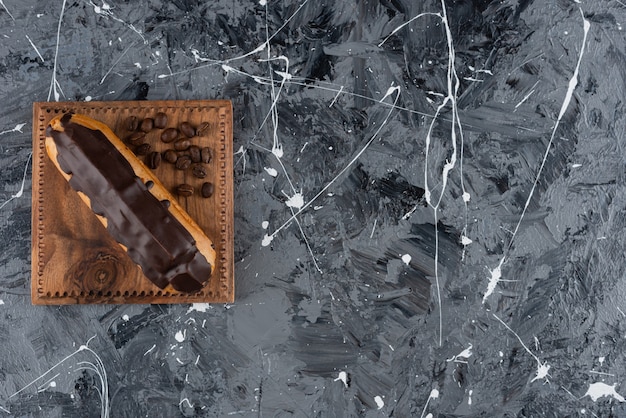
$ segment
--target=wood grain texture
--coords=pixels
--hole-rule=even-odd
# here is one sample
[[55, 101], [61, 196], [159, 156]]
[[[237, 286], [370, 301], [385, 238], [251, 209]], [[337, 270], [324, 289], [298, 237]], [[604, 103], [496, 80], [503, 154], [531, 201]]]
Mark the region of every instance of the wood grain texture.
[[[234, 270], [232, 108], [230, 101], [129, 101], [125, 102], [83, 102], [35, 103], [33, 109], [33, 182], [31, 299], [33, 304], [44, 305], [102, 303], [187, 303], [211, 302], [221, 303], [234, 301]], [[123, 140], [129, 133], [123, 124], [130, 115], [140, 118], [153, 117], [160, 111], [168, 114], [168, 127], [178, 127], [181, 122], [187, 121], [196, 126], [203, 122], [210, 122], [211, 128], [205, 136], [197, 136], [191, 139], [192, 144], [211, 149], [213, 159], [206, 167], [209, 173], [204, 180], [193, 176], [190, 170], [179, 170], [165, 161], [153, 172], [171, 192], [181, 183], [191, 184], [197, 190], [191, 197], [177, 197], [179, 202], [213, 242], [217, 255], [216, 265], [208, 284], [199, 293], [191, 294], [178, 292], [169, 287], [162, 290], [151, 283], [126, 253], [111, 237], [90, 209], [84, 204], [51, 162], [45, 150], [45, 130], [49, 121], [59, 114], [69, 112], [80, 113], [105, 123]], [[161, 129], [155, 129], [146, 135], [145, 142], [150, 143], [154, 151], [165, 151], [173, 146], [160, 141]], [[201, 197], [199, 190], [205, 180], [215, 184], [215, 194], [208, 199]]]

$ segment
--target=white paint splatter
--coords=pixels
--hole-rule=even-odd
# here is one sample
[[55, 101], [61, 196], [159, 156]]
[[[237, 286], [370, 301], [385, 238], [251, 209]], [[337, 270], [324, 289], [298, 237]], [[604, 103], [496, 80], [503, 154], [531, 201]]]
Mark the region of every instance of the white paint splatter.
[[185, 397], [179, 402], [179, 406], [182, 406], [183, 403], [188, 403], [186, 404], [190, 407], [188, 408], [193, 408], [194, 406], [189, 400], [189, 399]]
[[548, 378], [546, 377], [549, 376], [549, 371], [551, 367], [551, 366], [546, 363], [548, 362], [544, 363], [539, 363], [536, 375], [531, 381], [532, 383], [536, 380]]
[[[457, 99], [459, 94], [460, 82], [455, 66], [456, 57], [452, 34], [447, 15], [447, 7], [444, 0], [441, 0], [442, 13], [427, 13], [431, 15], [439, 17], [446, 34], [448, 58], [447, 67], [447, 91], [445, 97], [437, 107], [426, 134], [425, 140], [424, 181], [424, 197], [428, 206], [433, 209], [435, 237], [434, 271], [439, 319], [439, 346], [442, 346], [443, 338], [443, 313], [441, 297], [439, 274], [439, 245], [438, 214], [441, 203], [445, 195], [450, 172], [454, 169], [459, 157], [459, 173], [463, 195], [466, 193], [463, 178], [463, 130], [457, 107]], [[451, 149], [443, 167], [436, 187], [431, 188], [429, 162], [434, 129], [438, 122], [440, 116], [448, 106], [451, 110], [450, 133], [449, 137]], [[439, 189], [438, 196], [434, 197], [432, 191]], [[465, 210], [467, 219], [467, 203]], [[408, 23], [416, 18], [412, 18]], [[460, 152], [458, 149], [460, 144]]]
[[489, 296], [493, 293], [499, 282], [501, 278], [501, 268], [505, 258], [502, 258], [498, 266], [492, 270], [490, 270], [491, 276], [488, 283], [487, 289], [483, 297], [482, 302], [484, 304]]
[[92, 101], [93, 97], [92, 99], [92, 96], [89, 95], [85, 97], [84, 100], [85, 102], [89, 102]]
[[530, 381], [533, 382], [536, 380], [543, 379], [547, 378], [549, 370], [550, 370], [551, 366], [546, 363], [548, 362], [542, 363], [536, 355], [528, 348], [519, 335], [512, 330], [505, 322], [500, 319], [497, 315], [493, 314], [494, 317], [506, 328], [517, 337], [518, 340], [524, 349], [534, 358], [538, 365], [536, 376]]
[[297, 192], [292, 196], [285, 202], [288, 207], [290, 207], [298, 209], [302, 208], [304, 205], [304, 200], [303, 196], [301, 192]]
[[0, 305], [4, 305], [5, 303], [1, 298], [0, 301]]
[[346, 372], [345, 371], [341, 371], [336, 379], [333, 380], [336, 381], [340, 381], [344, 384], [345, 388], [348, 388], [347, 377], [348, 377]]
[[144, 353], [144, 357], [145, 356], [153, 351], [154, 351], [155, 347], [156, 349], [156, 344], [152, 344], [154, 345]]
[[194, 57], [196, 63], [199, 62], [204, 62], [213, 61], [210, 59], [202, 57], [197, 49], [191, 49], [190, 51]]
[[[106, 370], [100, 356], [87, 345], [96, 337], [92, 336], [86, 343], [82, 345], [75, 351], [65, 357], [38, 377], [7, 398], [10, 399], [18, 395], [41, 380], [70, 359], [83, 352], [90, 354], [95, 358], [95, 362], [89, 361], [79, 361], [75, 363], [77, 367], [71, 366], [67, 368], [73, 371], [77, 371], [88, 370], [93, 372], [97, 375], [101, 385], [101, 389], [97, 391], [101, 399], [101, 407], [100, 416], [103, 418], [108, 418], [110, 413], [109, 402], [109, 384]], [[52, 378], [48, 380], [49, 384], [54, 387], [57, 384], [51, 381], [61, 374], [57, 373]]]
[[[45, 383], [39, 387], [37, 391], [40, 393], [41, 392], [43, 392], [50, 388], [55, 388], [57, 385], [55, 381], [53, 380], [50, 381]], [[53, 379], [59, 376], [61, 374], [57, 373], [56, 375], [51, 378]]]
[[20, 123], [22, 124], [17, 124], [13, 129], [13, 131], [17, 131], [22, 132], [22, 129], [25, 125], [25, 123]]
[[471, 197], [470, 193], [466, 192], [464, 192], [462, 196], [464, 202], [469, 202]]
[[466, 362], [467, 359], [472, 356], [472, 351], [473, 345], [469, 343], [469, 347], [465, 349], [458, 354], [449, 359], [445, 360], [448, 362], [452, 361], [457, 362]]
[[403, 254], [401, 258], [403, 262], [407, 265], [409, 265], [411, 261], [412, 258], [410, 254]]
[[535, 91], [535, 87], [539, 84], [539, 81], [537, 81], [531, 88], [531, 90], [521, 101], [516, 104], [515, 109], [516, 109], [520, 106], [533, 95]]
[[425, 13], [420, 13], [401, 25], [397, 27], [382, 41], [378, 44], [378, 47], [380, 47], [392, 36], [400, 30], [411, 23], [412, 22], [417, 19], [426, 16], [436, 16], [440, 18], [443, 17], [438, 13], [427, 12]]
[[264, 167], [264, 169], [269, 175], [273, 177], [277, 177], [278, 173], [276, 169], [269, 167]]
[[[426, 402], [421, 415], [421, 418], [424, 418], [426, 411], [427, 408], [431, 399], [435, 399], [439, 397], [439, 391], [435, 388], [433, 389], [432, 389]], [[431, 415], [430, 413], [425, 416], [427, 417], [432, 417], [432, 413]]]
[[44, 58], [43, 58], [38, 49], [34, 43], [28, 35], [25, 35], [25, 36], [37, 54], [40, 59], [41, 59], [42, 63], [45, 62]]
[[262, 6], [266, 6], [267, 2], [267, 0], [259, 0], [259, 4]]
[[186, 329], [184, 332], [179, 330], [175, 335], [175, 337], [176, 341], [181, 342], [182, 342], [185, 340], [186, 334]]
[[483, 300], [483, 304], [488, 296], [492, 294], [501, 278], [501, 268], [512, 246], [526, 213], [538, 184], [544, 167], [551, 152], [553, 152], [553, 145], [556, 134], [563, 117], [570, 104], [575, 89], [578, 83], [578, 79], [579, 69], [581, 64], [590, 27], [590, 23], [585, 19], [583, 11], [579, 7], [583, 22], [583, 38], [581, 47], [576, 66], [568, 84], [568, 89], [564, 98], [560, 111], [553, 129], [536, 176], [525, 203], [521, 214], [514, 229], [508, 244], [500, 261], [498, 267], [491, 271], [491, 276]]
[[129, 319], [129, 315], [125, 314], [122, 316], [122, 320], [126, 321], [125, 322], [129, 321], [130, 317]]
[[384, 402], [381, 396], [375, 396], [374, 400], [376, 403], [379, 410], [383, 408], [384, 406]]
[[193, 303], [191, 307], [187, 310], [187, 314], [188, 314], [194, 311], [200, 312], [204, 313], [213, 308], [212, 307], [209, 303]]
[[15, 20], [13, 16], [5, 5], [3, 0], [0, 0], [0, 4], [11, 18], [14, 22]]
[[283, 155], [284, 154], [282, 144], [275, 144], [272, 149], [271, 151], [273, 155], [280, 159]]
[[289, 73], [281, 71], [275, 71], [276, 74], [281, 76], [284, 80], [291, 80], [291, 79], [293, 76]]
[[[6, 201], [1, 205], [0, 204], [0, 209], [1, 209], [7, 205], [7, 204], [13, 200], [22, 196], [24, 191], [25, 182], [26, 180], [27, 170], [30, 164], [30, 161], [32, 157], [32, 153], [33, 152], [29, 153], [28, 159], [26, 165], [24, 169], [22, 183], [20, 189], [14, 194]], [[15, 129], [16, 129], [21, 125], [17, 125]]]
[[[147, 41], [140, 30], [138, 29], [132, 24], [127, 23], [123, 20], [114, 15], [111, 11], [111, 6], [104, 1], [100, 7], [94, 3], [90, 1], [90, 2], [94, 9], [94, 12], [104, 17], [108, 17], [118, 22], [123, 24], [140, 36], [144, 43], [147, 44]], [[121, 38], [117, 37], [119, 41], [122, 42]]]
[[267, 221], [263, 221], [261, 225], [264, 230], [266, 230], [269, 226], [269, 222]]
[[0, 134], [1, 135], [13, 132], [18, 132], [22, 133], [23, 132], [22, 129], [25, 125], [25, 123], [20, 123], [22, 124], [17, 124], [14, 128], [7, 130], [1, 131]]
[[472, 398], [473, 390], [469, 390], [468, 393], [468, 405], [472, 405]]
[[263, 241], [264, 246], [268, 245], [271, 241], [280, 231], [288, 226], [299, 215], [316, 201], [321, 195], [333, 196], [333, 192], [326, 192], [360, 157], [378, 137], [379, 134], [390, 118], [400, 96], [400, 87], [393, 87], [394, 91], [396, 92], [396, 96], [389, 112], [383, 122], [379, 126], [377, 130], [355, 155], [334, 178], [329, 181], [323, 188], [296, 212], [271, 234], [270, 236], [266, 235]]
[[464, 234], [461, 238], [461, 242], [463, 246], [466, 246], [472, 243], [473, 242], [470, 238], [465, 235]]
[[56, 88], [62, 91], [59, 84], [56, 78], [58, 50], [59, 52], [60, 37], [62, 22], [63, 17], [66, 5], [66, 0], [63, 0], [61, 12], [59, 18], [57, 30], [56, 41], [55, 53], [54, 58], [53, 70], [49, 92], [47, 101], [50, 101], [52, 95], [54, 92], [54, 97], [56, 101], [59, 101], [60, 95]]
[[615, 388], [616, 384], [610, 386], [602, 382], [597, 382], [589, 385], [588, 389], [584, 396], [589, 396], [595, 402], [599, 399], [606, 396], [608, 397], [612, 397], [620, 402], [626, 402], [626, 399], [616, 392]]
[[262, 241], [262, 245], [263, 247], [267, 246], [273, 241], [274, 237], [275, 236], [271, 235], [265, 234], [263, 239]]
[[344, 88], [344, 86], [342, 85], [332, 101], [329, 106], [330, 107], [332, 107], [337, 100], [339, 96], [342, 92]]

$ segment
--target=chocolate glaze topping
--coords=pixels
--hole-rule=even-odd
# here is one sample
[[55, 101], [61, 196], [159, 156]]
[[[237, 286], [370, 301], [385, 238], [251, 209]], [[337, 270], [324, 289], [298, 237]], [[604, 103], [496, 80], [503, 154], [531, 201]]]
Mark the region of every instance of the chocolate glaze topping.
[[90, 199], [92, 211], [107, 218], [107, 229], [114, 239], [127, 248], [130, 258], [142, 268], [144, 275], [161, 289], [170, 284], [178, 291], [192, 292], [200, 290], [211, 274], [212, 267], [196, 247], [194, 238], [168, 210], [166, 205], [149, 192], [150, 184], [146, 185], [135, 174], [131, 165], [100, 130], [93, 130], [72, 121], [72, 114], [66, 114], [60, 119], [65, 132], [55, 131], [50, 125], [45, 134], [53, 139], [58, 151], [58, 162], [62, 170], [71, 176], [69, 183], [72, 188], [83, 193]]

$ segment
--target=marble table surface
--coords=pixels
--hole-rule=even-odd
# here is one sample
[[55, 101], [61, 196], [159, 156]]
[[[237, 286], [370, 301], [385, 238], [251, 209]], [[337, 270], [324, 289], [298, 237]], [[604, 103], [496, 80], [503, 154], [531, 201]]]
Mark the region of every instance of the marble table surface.
[[[0, 0], [0, 414], [15, 417], [499, 417], [626, 416], [626, 37], [626, 3], [619, 0], [468, 0], [244, 1]], [[235, 256], [236, 298], [233, 304], [32, 306], [30, 301], [32, 102], [41, 101], [172, 100], [177, 99], [229, 99], [234, 106]]]

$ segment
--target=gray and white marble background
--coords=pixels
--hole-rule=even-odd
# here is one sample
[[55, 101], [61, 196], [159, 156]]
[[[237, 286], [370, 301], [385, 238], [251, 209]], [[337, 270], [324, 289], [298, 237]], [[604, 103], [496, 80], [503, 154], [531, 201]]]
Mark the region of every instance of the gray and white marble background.
[[[626, 416], [626, 138], [626, 4], [619, 0], [429, 0], [329, 1], [71, 0], [0, 0], [0, 414], [17, 417], [385, 417], [503, 417]], [[31, 109], [33, 101], [59, 100], [214, 99], [232, 99], [235, 112], [236, 302], [230, 305], [158, 305], [34, 307], [30, 305]]]

